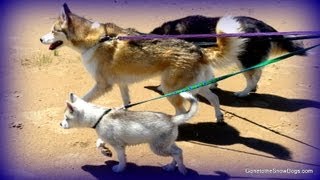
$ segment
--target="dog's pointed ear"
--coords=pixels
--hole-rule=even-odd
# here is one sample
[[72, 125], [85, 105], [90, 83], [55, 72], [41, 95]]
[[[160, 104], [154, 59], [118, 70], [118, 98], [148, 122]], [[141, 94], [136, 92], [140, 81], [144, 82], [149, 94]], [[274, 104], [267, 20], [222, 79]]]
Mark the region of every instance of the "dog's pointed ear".
[[67, 108], [70, 112], [71, 113], [73, 113], [75, 110], [74, 106], [71, 104], [73, 103], [71, 103], [67, 101], [66, 100]]
[[60, 17], [62, 21], [64, 21], [69, 22], [70, 20], [71, 11], [70, 10], [67, 4], [65, 3], [64, 3], [61, 10]]
[[77, 101], [78, 97], [73, 93], [70, 93], [70, 99], [71, 103], [75, 103], [73, 102]]

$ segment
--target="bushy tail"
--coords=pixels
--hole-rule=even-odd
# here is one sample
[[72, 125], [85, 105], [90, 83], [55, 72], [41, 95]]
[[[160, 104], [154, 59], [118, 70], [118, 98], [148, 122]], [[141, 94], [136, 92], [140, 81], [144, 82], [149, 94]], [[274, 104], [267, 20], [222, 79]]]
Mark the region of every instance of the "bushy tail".
[[[244, 49], [244, 46], [247, 40], [246, 38], [232, 37], [218, 37], [217, 39], [217, 43], [218, 47], [216, 48], [210, 48], [202, 49], [209, 62], [215, 67], [218, 66], [225, 66], [235, 62], [239, 55]], [[239, 33], [243, 32], [241, 26], [241, 25], [234, 17], [230, 16], [225, 16], [221, 18], [220, 18], [217, 24], [216, 29], [216, 34], [235, 33]]]
[[[296, 41], [298, 40], [293, 41], [289, 40], [282, 36], [279, 38], [275, 39], [272, 43], [271, 54], [273, 55], [277, 55], [289, 52], [292, 52], [304, 49], [304, 46], [302, 41]], [[302, 56], [306, 56], [308, 54], [305, 52], [301, 53], [296, 55]], [[291, 36], [287, 36], [285, 37], [289, 37]]]
[[177, 125], [184, 123], [195, 115], [198, 109], [198, 102], [196, 98], [190, 93], [186, 92], [182, 92], [184, 93], [180, 93], [180, 97], [181, 96], [185, 99], [189, 101], [191, 105], [190, 104], [190, 109], [186, 113], [178, 115], [172, 117], [172, 122]]

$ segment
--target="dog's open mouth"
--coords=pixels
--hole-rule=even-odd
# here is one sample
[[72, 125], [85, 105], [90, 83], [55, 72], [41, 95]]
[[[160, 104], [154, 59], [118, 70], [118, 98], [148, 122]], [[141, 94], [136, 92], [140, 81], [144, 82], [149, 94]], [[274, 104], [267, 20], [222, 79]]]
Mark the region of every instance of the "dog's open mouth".
[[61, 40], [55, 42], [51, 44], [50, 43], [49, 50], [53, 50], [57, 48], [58, 47], [63, 44], [63, 41], [59, 41]]

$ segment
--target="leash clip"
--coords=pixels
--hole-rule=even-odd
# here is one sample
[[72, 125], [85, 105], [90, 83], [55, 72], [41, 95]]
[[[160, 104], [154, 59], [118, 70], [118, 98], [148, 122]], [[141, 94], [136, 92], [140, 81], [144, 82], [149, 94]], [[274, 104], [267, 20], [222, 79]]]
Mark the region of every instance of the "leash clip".
[[105, 36], [101, 38], [100, 37], [99, 43], [102, 43], [108, 41], [116, 40], [119, 38], [115, 37]]
[[105, 36], [101, 38], [100, 37], [99, 43], [102, 43], [106, 41], [108, 41], [112, 38], [109, 36]]

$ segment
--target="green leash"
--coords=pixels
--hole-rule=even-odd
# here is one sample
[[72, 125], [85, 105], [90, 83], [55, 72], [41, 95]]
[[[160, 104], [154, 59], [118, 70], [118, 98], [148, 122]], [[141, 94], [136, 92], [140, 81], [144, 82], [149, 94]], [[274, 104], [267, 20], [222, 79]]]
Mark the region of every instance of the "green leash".
[[275, 63], [288, 58], [308, 51], [319, 46], [320, 46], [320, 44], [318, 44], [313, 46], [299, 50], [291, 52], [275, 58], [264, 61], [256, 65], [242, 70], [237, 72], [231, 73], [226, 75], [211, 79], [211, 80], [200, 82], [196, 84], [177, 90], [163, 95], [155, 98], [150, 99], [135, 103], [126, 105], [125, 104], [124, 108], [129, 108], [137, 105], [156, 100], [163, 98], [164, 98], [179, 94], [183, 92], [186, 92], [194, 90], [223, 80], [241, 73], [249, 71], [255, 69], [259, 68]]

